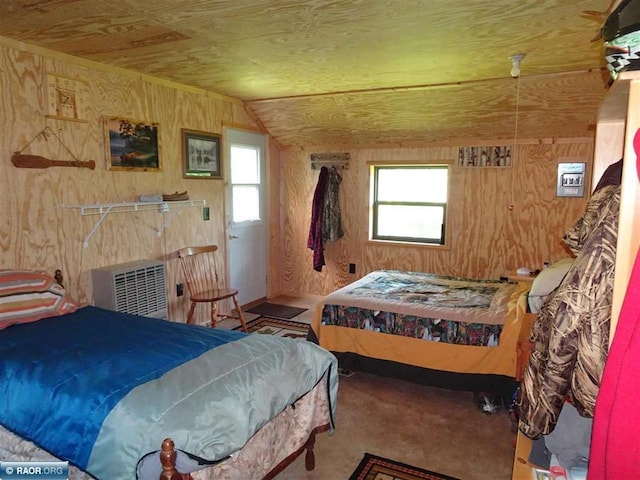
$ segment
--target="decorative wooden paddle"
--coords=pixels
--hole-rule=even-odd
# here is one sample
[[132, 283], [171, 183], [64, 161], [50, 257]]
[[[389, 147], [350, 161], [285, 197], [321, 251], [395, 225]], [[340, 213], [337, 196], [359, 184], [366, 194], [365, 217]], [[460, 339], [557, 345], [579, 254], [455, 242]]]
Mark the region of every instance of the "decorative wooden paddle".
[[52, 160], [45, 157], [36, 155], [22, 154], [19, 152], [15, 152], [11, 158], [12, 163], [17, 167], [22, 168], [34, 168], [63, 167], [73, 167], [88, 168], [94, 171], [95, 167], [95, 161], [92, 160], [88, 161], [80, 161], [76, 160], [70, 161]]
[[[21, 149], [14, 152], [11, 158], [12, 163], [17, 167], [22, 168], [45, 168], [58, 166], [63, 167], [75, 167], [95, 169], [95, 163], [93, 160], [87, 161], [80, 161], [69, 148], [50, 127], [46, 127], [41, 131], [29, 142]], [[67, 161], [59, 160], [52, 160], [42, 156], [21, 153], [38, 138], [41, 137], [47, 140], [51, 136], [55, 138], [65, 149], [71, 156], [74, 160]]]

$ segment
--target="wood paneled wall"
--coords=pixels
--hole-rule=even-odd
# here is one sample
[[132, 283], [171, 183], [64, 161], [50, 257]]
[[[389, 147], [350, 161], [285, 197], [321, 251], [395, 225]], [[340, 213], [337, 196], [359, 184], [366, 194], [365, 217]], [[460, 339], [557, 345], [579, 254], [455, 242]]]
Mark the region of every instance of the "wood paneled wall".
[[277, 296], [283, 291], [282, 282], [283, 278], [282, 271], [282, 260], [284, 255], [283, 244], [283, 233], [281, 228], [282, 202], [282, 198], [280, 184], [281, 172], [279, 160], [280, 154], [279, 150], [274, 142], [269, 142], [268, 148], [269, 150], [268, 154], [269, 162], [267, 175], [268, 193], [268, 240], [267, 297], [272, 298]]
[[[69, 292], [83, 302], [92, 302], [91, 268], [140, 259], [166, 259], [170, 318], [182, 322], [186, 316], [186, 296], [176, 297], [175, 286], [183, 277], [174, 255], [178, 248], [192, 244], [216, 243], [222, 246], [225, 256], [224, 185], [222, 180], [183, 179], [180, 128], [187, 128], [221, 134], [225, 123], [257, 128], [240, 102], [115, 70], [51, 53], [0, 45], [0, 81], [2, 88], [0, 111], [0, 201], [4, 218], [0, 225], [0, 268], [40, 268], [49, 271], [59, 268], [63, 270]], [[105, 158], [103, 116], [116, 116], [158, 123], [163, 172], [108, 171]], [[139, 195], [171, 193], [185, 189], [192, 199], [205, 199], [210, 209], [210, 221], [203, 221], [201, 207], [189, 207], [177, 213], [143, 212], [110, 214], [91, 237], [87, 248], [83, 248], [83, 241], [100, 218], [96, 216], [81, 216], [78, 210], [61, 207], [67, 205], [136, 201]], [[96, 169], [58, 167], [45, 169], [18, 169], [9, 161], [13, 152], [21, 149], [46, 127], [50, 127], [79, 160], [96, 160]], [[47, 72], [87, 81], [90, 91], [88, 123], [45, 119], [46, 107], [45, 81]], [[72, 160], [71, 155], [52, 137], [35, 140], [24, 152], [53, 159]], [[159, 237], [157, 231], [167, 219], [171, 221]]]
[[[0, 80], [3, 86], [0, 113], [0, 199], [5, 221], [0, 223], [0, 268], [62, 268], [70, 293], [83, 302], [90, 302], [93, 294], [90, 273], [92, 268], [145, 258], [166, 260], [170, 319], [185, 321], [186, 297], [177, 298], [174, 285], [183, 280], [174, 252], [183, 245], [213, 243], [225, 246], [224, 185], [220, 180], [183, 180], [180, 128], [222, 133], [224, 125], [258, 127], [238, 101], [210, 94], [50, 53], [0, 44]], [[369, 165], [373, 162], [454, 162], [458, 146], [434, 147], [345, 149], [351, 151], [350, 167], [344, 171], [340, 194], [345, 237], [326, 246], [327, 265], [320, 274], [312, 269], [311, 251], [306, 247], [312, 199], [319, 171], [310, 169], [309, 153], [326, 149], [281, 150], [271, 142], [269, 148], [269, 295], [326, 294], [377, 268], [411, 269], [466, 276], [495, 278], [523, 264], [538, 269], [544, 260], [552, 261], [567, 255], [559, 242], [564, 231], [582, 214], [587, 198], [558, 198], [554, 195], [558, 161], [585, 161], [591, 169], [593, 141], [587, 138], [562, 141], [524, 142], [518, 145], [514, 168], [451, 168], [449, 244], [446, 249], [368, 242], [369, 194]], [[159, 123], [163, 172], [134, 172], [108, 171], [105, 158], [103, 116], [119, 116]], [[82, 243], [100, 217], [81, 216], [79, 211], [61, 206], [135, 200], [140, 194], [159, 194], [186, 190], [193, 199], [205, 199], [211, 210], [211, 221], [203, 222], [201, 208], [187, 208], [173, 216], [160, 237], [156, 232], [172, 213], [154, 212], [110, 214], [91, 238], [87, 249]], [[10, 162], [11, 153], [21, 149], [48, 125], [79, 160], [96, 160], [96, 170], [73, 168], [17, 169]], [[91, 88], [88, 123], [46, 119], [45, 79], [48, 72], [86, 80]], [[69, 161], [71, 155], [54, 139], [37, 139], [24, 152]], [[349, 262], [357, 265], [357, 274], [348, 274]]]
[[[568, 139], [564, 141], [530, 141], [518, 143], [513, 168], [464, 168], [454, 165], [458, 152], [457, 147], [447, 147], [358, 149], [352, 150], [349, 168], [341, 171], [340, 203], [345, 236], [337, 241], [327, 243], [325, 251], [326, 265], [320, 274], [312, 269], [312, 252], [306, 246], [311, 214], [311, 204], [319, 172], [311, 169], [309, 156], [314, 150], [281, 152], [283, 209], [282, 220], [284, 254], [282, 288], [285, 294], [326, 294], [376, 269], [405, 269], [479, 278], [497, 278], [518, 267], [541, 268], [544, 261], [553, 261], [569, 256], [560, 242], [565, 230], [577, 220], [585, 209], [589, 185], [583, 198], [556, 197], [557, 162], [578, 161], [587, 163], [587, 178], [590, 178], [593, 150], [593, 139]], [[369, 241], [369, 168], [374, 162], [389, 163], [451, 163], [450, 176], [448, 245], [444, 248], [393, 244]], [[348, 273], [348, 263], [356, 263], [356, 275]], [[487, 143], [485, 139], [481, 144], [508, 144], [513, 142]]]

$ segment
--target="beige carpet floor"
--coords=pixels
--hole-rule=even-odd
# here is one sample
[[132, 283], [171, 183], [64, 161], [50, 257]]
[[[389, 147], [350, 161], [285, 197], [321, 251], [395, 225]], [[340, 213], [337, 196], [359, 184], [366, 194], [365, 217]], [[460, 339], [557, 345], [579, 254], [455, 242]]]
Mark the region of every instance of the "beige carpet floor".
[[[316, 469], [308, 473], [304, 466], [304, 454], [277, 476], [275, 480], [347, 480], [366, 452], [466, 480], [510, 480], [514, 451], [510, 420], [504, 411], [494, 415], [483, 414], [474, 403], [472, 393], [428, 387], [399, 380], [358, 373], [350, 377], [340, 376], [335, 432], [331, 435], [324, 433], [317, 436], [315, 449]], [[269, 300], [275, 303], [302, 307], [309, 309], [291, 320], [310, 323], [317, 303], [321, 297], [311, 296], [303, 298], [282, 296]], [[229, 329], [239, 325], [231, 321], [223, 326]], [[256, 318], [256, 314], [247, 314], [247, 321]]]
[[484, 414], [474, 405], [472, 393], [428, 387], [399, 380], [358, 373], [350, 377], [341, 376], [337, 409], [336, 428], [332, 435], [325, 434], [317, 435], [316, 448], [316, 469], [309, 473], [304, 468], [304, 454], [275, 478], [279, 480], [346, 480], [359, 463], [364, 453], [367, 452], [466, 480], [510, 480], [514, 451], [508, 415], [504, 412], [493, 415]]

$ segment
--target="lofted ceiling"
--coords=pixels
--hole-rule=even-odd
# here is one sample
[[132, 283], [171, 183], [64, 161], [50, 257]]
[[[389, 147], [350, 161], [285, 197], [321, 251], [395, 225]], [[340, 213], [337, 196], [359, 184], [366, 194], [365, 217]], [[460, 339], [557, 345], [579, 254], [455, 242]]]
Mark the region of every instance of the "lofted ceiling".
[[[460, 143], [500, 138], [547, 138], [592, 136], [598, 106], [604, 96], [609, 77], [605, 67], [602, 40], [593, 40], [614, 0], [153, 0], [1, 0], [0, 5], [0, 36], [210, 91], [242, 100], [255, 120], [270, 133], [281, 147], [328, 145], [368, 146], [382, 144], [402, 145]], [[510, 77], [511, 54], [524, 53], [519, 80]]]

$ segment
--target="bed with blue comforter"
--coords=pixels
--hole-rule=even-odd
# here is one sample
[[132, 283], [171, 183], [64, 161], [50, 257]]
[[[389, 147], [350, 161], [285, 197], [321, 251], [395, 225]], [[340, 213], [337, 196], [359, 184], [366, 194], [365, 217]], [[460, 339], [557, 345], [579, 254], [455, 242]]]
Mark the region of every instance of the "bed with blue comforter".
[[307, 341], [181, 324], [163, 320], [114, 312], [90, 306], [69, 313], [33, 322], [13, 325], [0, 331], [0, 424], [6, 432], [31, 442], [39, 448], [96, 478], [113, 480], [159, 478], [161, 468], [157, 453], [164, 438], [170, 437], [181, 451], [179, 463], [181, 469], [191, 471], [217, 465], [235, 456], [260, 429], [313, 390], [321, 392], [329, 406], [328, 428], [332, 430], [337, 396], [337, 363], [331, 353]]

